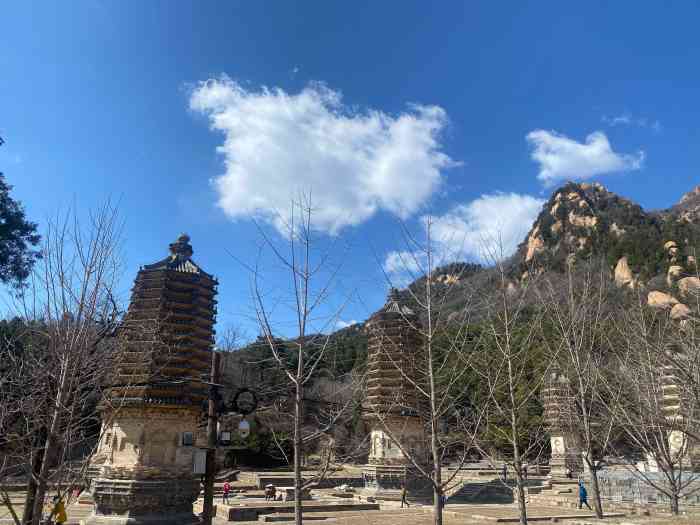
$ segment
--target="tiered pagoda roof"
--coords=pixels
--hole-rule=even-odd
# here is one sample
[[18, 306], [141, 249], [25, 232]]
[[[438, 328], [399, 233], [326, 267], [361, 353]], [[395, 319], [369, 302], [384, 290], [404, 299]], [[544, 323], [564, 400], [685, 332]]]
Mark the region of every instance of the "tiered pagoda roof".
[[392, 289], [384, 306], [370, 317], [366, 325], [368, 336], [367, 380], [367, 395], [365, 401], [365, 412], [370, 416], [377, 413], [388, 415], [417, 416], [419, 411], [419, 401], [414, 383], [421, 384], [420, 359], [423, 349], [420, 319], [402, 298], [396, 289]]
[[203, 271], [192, 259], [193, 252], [188, 235], [183, 234], [169, 246], [171, 255], [153, 264], [142, 266], [135, 279], [130, 306], [120, 329], [120, 341], [126, 348], [114, 383], [113, 396], [129, 403], [198, 405], [207, 398], [207, 386], [189, 379], [205, 379], [209, 375], [212, 348], [214, 343], [217, 283], [213, 276]]
[[563, 432], [570, 430], [575, 420], [573, 412], [574, 402], [573, 395], [570, 384], [566, 376], [561, 373], [557, 367], [553, 367], [545, 381], [542, 393], [545, 423], [550, 432]]

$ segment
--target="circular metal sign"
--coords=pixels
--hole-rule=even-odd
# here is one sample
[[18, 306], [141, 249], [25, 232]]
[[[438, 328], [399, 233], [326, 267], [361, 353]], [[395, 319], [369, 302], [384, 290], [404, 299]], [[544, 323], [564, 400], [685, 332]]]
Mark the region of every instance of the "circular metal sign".
[[247, 388], [241, 388], [236, 394], [233, 400], [233, 407], [235, 411], [241, 414], [246, 415], [250, 414], [255, 411], [258, 405], [258, 401], [255, 392]]

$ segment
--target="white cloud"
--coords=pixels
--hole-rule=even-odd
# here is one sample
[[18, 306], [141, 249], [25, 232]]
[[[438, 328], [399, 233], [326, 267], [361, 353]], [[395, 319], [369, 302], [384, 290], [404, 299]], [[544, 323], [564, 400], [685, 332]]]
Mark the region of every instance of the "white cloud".
[[601, 121], [612, 127], [621, 126], [636, 126], [642, 128], [649, 128], [656, 132], [661, 131], [662, 127], [659, 120], [651, 120], [645, 117], [636, 117], [627, 113], [617, 116], [609, 116], [605, 115], [601, 117]]
[[548, 186], [563, 180], [575, 180], [586, 179], [599, 175], [610, 173], [637, 170], [643, 167], [645, 156], [644, 152], [640, 151], [635, 154], [620, 154], [613, 151], [606, 135], [600, 131], [595, 131], [587, 136], [583, 144], [553, 131], [535, 130], [527, 134], [526, 140], [533, 146], [531, 158], [540, 165], [538, 179]]
[[213, 179], [213, 185], [218, 194], [218, 205], [230, 218], [255, 217], [267, 220], [285, 234], [284, 219], [290, 207], [290, 201], [301, 193], [310, 193], [314, 207], [313, 228], [334, 235], [346, 227], [360, 224], [381, 210], [406, 218], [417, 212], [441, 185], [443, 178], [442, 171], [457, 164], [442, 151], [441, 134], [447, 123], [446, 111], [437, 106], [412, 105], [403, 113], [392, 116], [377, 110], [358, 111], [343, 105], [341, 94], [321, 84], [311, 84], [295, 95], [279, 89], [248, 90], [228, 77], [201, 83], [191, 94], [190, 108], [208, 116], [212, 129], [224, 133], [224, 143], [216, 149], [224, 156], [226, 169], [224, 174]]
[[358, 321], [353, 319], [354, 320], [346, 321], [342, 320], [338, 320], [335, 325], [337, 329], [342, 329], [357, 324]]
[[[495, 193], [483, 195], [468, 203], [455, 206], [452, 210], [441, 216], [425, 216], [420, 220], [425, 230], [430, 221], [431, 234], [435, 260], [437, 265], [455, 261], [470, 260], [491, 264], [496, 259], [508, 257], [514, 253], [519, 243], [522, 242], [544, 204], [545, 200], [528, 195], [513, 193]], [[421, 266], [425, 267], [425, 254], [421, 252], [393, 251], [387, 254], [383, 265], [385, 272], [399, 284], [406, 284], [422, 273]]]
[[458, 205], [444, 215], [432, 217], [432, 236], [446, 258], [454, 260], [466, 258], [488, 263], [493, 262], [494, 257], [498, 259], [512, 255], [529, 230], [540, 211], [545, 201], [529, 195], [514, 193], [495, 193], [483, 195], [467, 204]]
[[390, 251], [387, 255], [383, 264], [384, 271], [390, 275], [395, 275], [405, 273], [417, 274], [421, 272], [421, 268], [423, 264], [423, 257], [419, 252], [413, 253], [409, 251]]

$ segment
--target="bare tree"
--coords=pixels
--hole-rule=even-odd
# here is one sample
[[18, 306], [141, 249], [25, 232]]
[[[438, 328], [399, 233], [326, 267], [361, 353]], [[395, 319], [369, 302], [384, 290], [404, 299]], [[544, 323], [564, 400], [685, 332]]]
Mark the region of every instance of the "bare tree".
[[[380, 403], [368, 402], [372, 417], [379, 421], [391, 444], [397, 447], [413, 472], [430, 486], [433, 499], [433, 522], [437, 525], [443, 524], [443, 509], [446, 497], [461, 481], [460, 470], [476, 447], [477, 432], [486, 416], [486, 405], [477, 405], [470, 391], [469, 373], [474, 359], [473, 344], [469, 330], [473, 293], [460, 285], [469, 265], [455, 265], [453, 273], [440, 272], [444, 262], [452, 260], [453, 255], [442, 252], [433, 236], [432, 218], [428, 217], [423, 224], [422, 241], [403, 228], [407, 249], [398, 255], [404, 273], [409, 275], [414, 283], [401, 293], [405, 306], [397, 309], [414, 348], [405, 348], [406, 341], [397, 339], [390, 333], [375, 333], [377, 359], [387, 361], [400, 375], [404, 386]], [[423, 427], [422, 436], [417, 438], [414, 432], [407, 432], [410, 418], [419, 418]], [[454, 469], [444, 477], [443, 467], [448, 458], [454, 460]], [[404, 426], [396, 426], [397, 415], [406, 422]], [[420, 447], [415, 445], [415, 439], [421, 439]], [[459, 306], [454, 307], [457, 293]], [[393, 285], [389, 275], [386, 279]]]
[[[615, 366], [611, 368], [606, 384], [607, 395], [602, 397], [610, 416], [618, 421], [626, 442], [642, 454], [642, 459], [627, 456], [625, 466], [639, 481], [668, 497], [672, 514], [679, 514], [681, 500], [700, 489], [699, 475], [694, 472], [692, 438], [697, 435], [696, 426], [698, 407], [696, 397], [687, 394], [693, 387], [679, 381], [683, 373], [679, 367], [685, 359], [682, 354], [685, 327], [670, 319], [666, 311], [648, 309], [639, 301], [620, 312], [617, 321], [618, 344], [615, 355]], [[625, 385], [621, 395], [615, 396], [617, 383]]]
[[[318, 420], [312, 425], [305, 425], [306, 418], [307, 391], [321, 370], [326, 370], [327, 359], [332, 350], [329, 330], [335, 326], [344, 305], [334, 308], [329, 306], [339, 267], [332, 264], [330, 251], [318, 253], [312, 225], [313, 210], [308, 198], [302, 196], [297, 202], [293, 202], [287, 225], [287, 248], [281, 248], [259, 228], [265, 247], [272, 251], [273, 257], [289, 274], [289, 288], [271, 301], [264, 290], [264, 279], [258, 264], [253, 271], [253, 290], [256, 314], [262, 337], [279, 369], [288, 382], [293, 414], [293, 458], [295, 501], [295, 524], [302, 525], [302, 492], [317, 483], [330, 470], [331, 454], [327, 454], [317, 472], [305, 479], [302, 473], [302, 463], [307, 446], [316, 442], [334, 427], [352, 403], [352, 396], [347, 396], [345, 401], [332, 400], [313, 412]], [[294, 329], [292, 338], [284, 338], [284, 320], [276, 321], [279, 308], [289, 307], [283, 314], [291, 314]], [[286, 392], [280, 392], [280, 397], [287, 397]]]
[[610, 392], [603, 389], [605, 381], [602, 377], [607, 371], [610, 358], [608, 330], [613, 327], [611, 317], [613, 288], [609, 273], [602, 264], [585, 265], [577, 273], [570, 264], [563, 281], [550, 278], [544, 279], [538, 289], [541, 306], [546, 316], [544, 338], [555, 366], [558, 381], [564, 380], [570, 391], [565, 400], [556, 399], [555, 403], [571, 403], [572, 407], [559, 407], [560, 424], [577, 440], [586, 469], [590, 473], [593, 498], [596, 516], [602, 518], [603, 512], [598, 477], [598, 467], [613, 435], [614, 421], [604, 409], [600, 397], [602, 393], [619, 399], [621, 384]]
[[[493, 263], [492, 292], [483, 300], [485, 319], [477, 353], [478, 359], [472, 362], [473, 369], [479, 378], [488, 398], [488, 413], [479, 445], [482, 455], [494, 465], [500, 460], [508, 463], [514, 474], [513, 492], [518, 505], [520, 523], [524, 525], [528, 523], [525, 487], [525, 467], [528, 461], [539, 462], [546, 445], [546, 433], [540, 400], [540, 394], [551, 363], [551, 357], [544, 352], [541, 335], [542, 311], [533, 307], [534, 292], [539, 281], [538, 271], [532, 269], [527, 277], [518, 282], [509, 277], [510, 268], [502, 255], [501, 242], [491, 243], [494, 248], [486, 250]], [[501, 451], [506, 451], [507, 458], [498, 458], [499, 452], [490, 448], [494, 441], [502, 443]]]
[[120, 226], [116, 207], [108, 203], [90, 215], [87, 228], [81, 224], [74, 213], [49, 224], [42, 246], [41, 258], [30, 277], [27, 288], [19, 300], [19, 308], [24, 328], [20, 345], [3, 341], [0, 359], [4, 364], [0, 384], [2, 390], [0, 414], [11, 417], [2, 417], [0, 435], [7, 436], [2, 444], [28, 478], [26, 503], [21, 523], [38, 525], [41, 520], [45, 497], [52, 487], [62, 496], [73, 486], [84, 485], [87, 461], [74, 462], [88, 457], [99, 435], [98, 404], [107, 398], [105, 387], [118, 359], [118, 345], [109, 343], [121, 313], [114, 293], [120, 269], [119, 238]]

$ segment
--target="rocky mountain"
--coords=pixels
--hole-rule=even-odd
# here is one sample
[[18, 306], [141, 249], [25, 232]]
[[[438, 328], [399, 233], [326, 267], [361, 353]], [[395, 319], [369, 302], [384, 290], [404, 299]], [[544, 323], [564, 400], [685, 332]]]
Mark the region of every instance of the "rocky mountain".
[[683, 301], [700, 288], [697, 265], [696, 253], [700, 247], [700, 186], [685, 194], [676, 205], [662, 211], [645, 211], [638, 204], [612, 193], [599, 183], [585, 184], [568, 183], [554, 192], [533, 225], [527, 237], [519, 247], [514, 272], [521, 279], [528, 277], [531, 272], [563, 271], [567, 265], [596, 256], [606, 257], [616, 283], [620, 287], [644, 289], [649, 306], [670, 309], [674, 318], [684, 318], [691, 312]]
[[682, 196], [680, 202], [671, 208], [672, 213], [673, 213], [681, 219], [690, 222], [696, 223], [700, 222], [700, 185]]
[[[692, 259], [700, 237], [700, 187], [686, 194], [679, 203], [666, 210], [655, 212], [643, 210], [639, 205], [609, 191], [599, 183], [568, 183], [554, 192], [538, 217], [528, 235], [518, 250], [518, 269], [524, 273], [540, 268], [563, 271], [567, 264], [594, 256], [605, 256], [612, 268], [616, 268], [618, 277], [627, 284], [649, 282], [660, 275], [666, 276], [671, 266], [683, 266], [682, 270], [676, 269], [672, 271], [694, 271]], [[685, 268], [687, 257], [691, 257], [691, 268]]]

